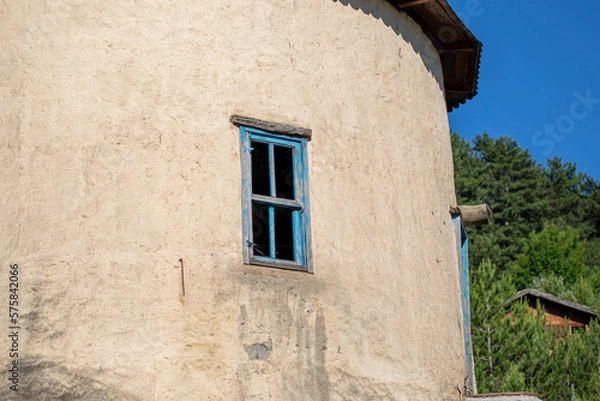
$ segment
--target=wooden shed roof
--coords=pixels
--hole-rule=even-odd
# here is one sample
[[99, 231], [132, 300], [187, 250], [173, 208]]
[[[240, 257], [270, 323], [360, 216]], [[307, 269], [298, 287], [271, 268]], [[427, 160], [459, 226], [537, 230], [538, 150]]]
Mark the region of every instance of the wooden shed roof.
[[400, 10], [404, 12], [418, 23], [437, 49], [442, 64], [447, 110], [451, 111], [476, 95], [479, 71], [480, 58], [482, 45], [463, 23], [445, 0], [386, 0]]
[[537, 290], [533, 289], [526, 289], [518, 292], [515, 296], [511, 298], [508, 302], [511, 302], [523, 298], [523, 297], [536, 299], [540, 299], [542, 303], [551, 303], [577, 311], [589, 316], [591, 318], [598, 317], [598, 314], [593, 311], [587, 306], [568, 301], [553, 295], [541, 292]]

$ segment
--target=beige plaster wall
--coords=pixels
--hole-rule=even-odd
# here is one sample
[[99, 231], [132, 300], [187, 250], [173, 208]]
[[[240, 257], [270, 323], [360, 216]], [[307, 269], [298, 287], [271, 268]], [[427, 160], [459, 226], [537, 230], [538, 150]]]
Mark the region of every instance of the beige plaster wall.
[[[439, 64], [432, 46], [415, 23], [383, 1], [279, 0], [142, 1], [4, 0], [0, 5], [0, 171], [3, 177], [0, 204], [2, 272], [0, 288], [8, 297], [8, 265], [19, 263], [19, 341], [20, 393], [11, 392], [3, 376], [0, 398], [22, 400], [407, 400], [459, 400], [465, 374], [455, 240], [448, 207], [455, 204], [449, 133]], [[228, 120], [233, 113], [313, 129], [309, 160], [314, 275], [242, 265], [239, 132]], [[181, 295], [180, 257], [184, 262], [186, 295]], [[0, 335], [0, 349], [10, 347], [8, 336]]]

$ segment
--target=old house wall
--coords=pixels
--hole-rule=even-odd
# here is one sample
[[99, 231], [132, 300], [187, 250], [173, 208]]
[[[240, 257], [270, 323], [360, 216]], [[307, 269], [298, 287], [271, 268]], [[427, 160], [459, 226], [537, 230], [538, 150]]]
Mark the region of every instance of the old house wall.
[[[3, 177], [0, 218], [4, 224], [0, 240], [3, 272], [0, 290], [8, 294], [8, 265], [19, 264], [19, 344], [20, 392], [11, 391], [3, 377], [0, 399], [73, 400], [459, 400], [465, 376], [457, 257], [449, 207], [455, 204], [450, 143], [439, 61], [430, 42], [416, 24], [383, 1], [145, 1], [2, 1], [0, 16], [0, 171]], [[228, 120], [233, 113], [313, 129], [313, 138], [308, 148], [314, 275], [242, 264], [239, 132]], [[185, 296], [181, 295], [181, 258], [185, 268]], [[10, 338], [0, 334], [0, 348], [8, 349]]]

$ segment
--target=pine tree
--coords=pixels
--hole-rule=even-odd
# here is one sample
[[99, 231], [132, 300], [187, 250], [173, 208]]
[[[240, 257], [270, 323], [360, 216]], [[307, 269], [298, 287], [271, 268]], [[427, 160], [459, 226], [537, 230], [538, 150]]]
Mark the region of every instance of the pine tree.
[[475, 229], [470, 232], [471, 245], [470, 263], [477, 266], [485, 257], [491, 257], [498, 266], [501, 273], [513, 265], [521, 251], [521, 239], [531, 232], [542, 228], [542, 222], [548, 208], [548, 203], [543, 186], [543, 169], [533, 159], [529, 151], [521, 149], [515, 141], [507, 137], [495, 139], [485, 133], [475, 137], [472, 149], [466, 141], [455, 134], [453, 138], [455, 165], [455, 176], [458, 203], [486, 203], [493, 209], [494, 224]]
[[502, 303], [507, 294], [506, 290], [500, 286], [494, 284], [496, 269], [488, 259], [484, 261], [474, 269], [471, 269], [470, 287], [471, 307], [471, 325], [473, 336], [473, 347], [476, 377], [478, 390], [483, 393], [489, 392], [493, 385], [492, 380], [496, 372], [495, 359], [496, 345], [493, 336], [498, 322], [502, 317]]
[[571, 390], [568, 370], [564, 367], [568, 360], [568, 349], [564, 341], [559, 341], [552, 348], [552, 352], [546, 362], [541, 368], [539, 372], [539, 379], [536, 385], [536, 392], [544, 401], [562, 401], [569, 400], [571, 396]]
[[506, 360], [499, 351], [507, 334], [503, 332], [502, 321], [506, 315], [504, 301], [515, 292], [508, 276], [496, 281], [496, 268], [488, 259], [472, 270], [472, 276], [470, 281], [472, 326], [473, 336], [473, 348], [478, 391], [483, 393], [493, 391], [503, 381]]
[[592, 178], [586, 175], [584, 178], [582, 185], [582, 190], [585, 200], [584, 205], [585, 217], [592, 227], [593, 231], [589, 237], [600, 238], [600, 183], [596, 181]]
[[575, 398], [581, 401], [596, 401], [600, 399], [600, 392], [599, 349], [600, 335], [598, 321], [593, 321], [588, 332], [581, 331], [573, 333], [557, 343], [546, 363], [540, 371], [540, 382], [536, 388], [537, 392], [545, 401], [561, 401]]
[[590, 401], [599, 399], [597, 390], [600, 385], [600, 376], [598, 370], [598, 351], [593, 344], [593, 340], [597, 338], [597, 331], [594, 327], [591, 332], [587, 333], [583, 331], [576, 332], [567, 338], [566, 342], [570, 356], [567, 368], [569, 375], [569, 383], [572, 387], [575, 393], [581, 401]]
[[584, 243], [580, 241], [579, 235], [574, 229], [567, 227], [560, 229], [557, 225], [547, 224], [539, 234], [531, 233], [528, 239], [523, 242], [524, 252], [519, 259], [515, 271], [515, 281], [519, 289], [530, 287], [535, 276], [562, 276], [567, 286], [574, 284], [578, 278], [587, 275], [588, 269], [585, 265], [585, 250]]
[[544, 186], [549, 203], [548, 213], [546, 218], [548, 222], [552, 222], [558, 225], [568, 225], [574, 227], [578, 227], [580, 234], [586, 237], [593, 231], [591, 226], [585, 217], [585, 208], [587, 195], [585, 193], [590, 183], [586, 175], [577, 172], [575, 164], [568, 162], [563, 164], [561, 158], [556, 157], [547, 160], [547, 167], [544, 172]]
[[579, 277], [572, 287], [571, 292], [573, 295], [573, 302], [574, 302], [588, 306], [591, 309], [595, 311], [600, 312], [600, 298], [598, 290], [594, 287], [594, 283], [587, 277]]
[[469, 141], [460, 136], [456, 133], [452, 133], [451, 139], [454, 163], [454, 178], [456, 190], [457, 201], [458, 205], [476, 203], [479, 196], [479, 191], [481, 191], [481, 181], [479, 177], [484, 164], [472, 148]]

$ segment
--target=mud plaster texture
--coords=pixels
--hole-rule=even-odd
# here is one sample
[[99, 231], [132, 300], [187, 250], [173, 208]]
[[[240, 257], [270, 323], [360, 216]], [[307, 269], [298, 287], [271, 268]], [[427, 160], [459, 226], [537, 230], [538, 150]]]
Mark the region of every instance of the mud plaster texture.
[[[457, 253], [448, 206], [455, 205], [450, 142], [439, 61], [431, 43], [413, 21], [383, 1], [210, 0], [152, 1], [5, 0], [0, 3], [0, 135], [2, 288], [8, 293], [8, 264], [19, 264], [19, 339], [20, 393], [11, 392], [2, 377], [0, 400], [209, 400], [340, 401], [344, 400], [459, 401], [465, 375]], [[242, 264], [240, 133], [228, 120], [234, 114], [308, 128], [314, 132], [308, 148], [314, 275]], [[180, 257], [185, 265], [185, 297], [182, 293]], [[0, 350], [10, 347], [8, 336], [0, 334]]]

